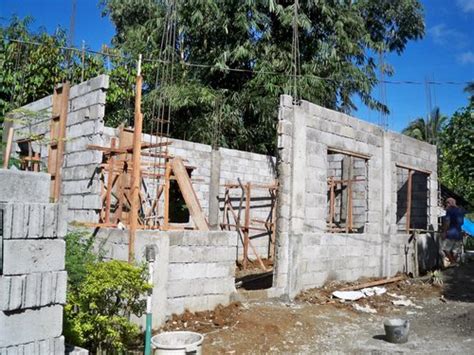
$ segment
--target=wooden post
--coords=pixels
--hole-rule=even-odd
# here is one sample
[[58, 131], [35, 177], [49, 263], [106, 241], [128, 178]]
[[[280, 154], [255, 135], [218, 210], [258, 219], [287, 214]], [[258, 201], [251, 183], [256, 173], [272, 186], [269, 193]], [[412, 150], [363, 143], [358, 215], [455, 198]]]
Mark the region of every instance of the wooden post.
[[250, 208], [251, 190], [251, 186], [250, 182], [248, 182], [245, 187], [246, 192], [245, 209], [244, 235], [243, 256], [243, 268], [245, 269], [247, 268], [248, 260], [249, 234], [250, 220]]
[[56, 172], [57, 175], [55, 181], [55, 192], [56, 201], [58, 201], [60, 197], [61, 190], [62, 174], [61, 174], [64, 157], [65, 144], [66, 134], [67, 118], [69, 98], [69, 93], [70, 87], [69, 83], [64, 83], [62, 89], [61, 101], [60, 114], [61, 116], [59, 124], [59, 138], [57, 144]]
[[408, 235], [410, 233], [411, 217], [412, 194], [412, 178], [413, 172], [412, 170], [408, 170], [408, 177], [407, 198], [407, 202], [406, 223], [406, 231]]
[[10, 127], [8, 131], [7, 141], [4, 158], [3, 167], [4, 169], [8, 169], [8, 167], [11, 151], [12, 144], [13, 138], [13, 127]]
[[34, 158], [32, 162], [32, 170], [35, 172], [39, 172], [40, 170], [40, 154], [38, 153], [34, 153]]
[[[128, 219], [124, 218], [123, 208], [125, 200], [125, 190], [130, 188], [130, 177], [128, 171], [129, 153], [119, 154], [117, 161], [119, 163], [121, 171], [117, 181], [116, 190], [117, 198], [118, 196], [117, 208], [114, 214], [113, 221], [115, 223], [121, 222], [124, 224], [129, 225], [130, 224]], [[129, 130], [126, 130], [123, 126], [119, 126], [119, 148], [129, 147], [133, 145], [133, 132]]]
[[164, 203], [163, 220], [164, 218], [163, 225], [163, 230], [168, 230], [169, 228], [169, 211], [170, 189], [171, 167], [170, 161], [169, 163], [167, 160], [166, 165], [165, 171], [164, 192]]
[[333, 227], [335, 210], [335, 196], [334, 189], [335, 185], [334, 181], [334, 177], [330, 177], [330, 197], [329, 216], [329, 225], [330, 229]]
[[134, 128], [133, 143], [132, 170], [132, 176], [130, 196], [131, 196], [131, 204], [129, 224], [129, 248], [128, 259], [129, 263], [133, 262], [135, 249], [135, 241], [138, 218], [138, 214], [140, 199], [139, 195], [140, 189], [140, 182], [141, 178], [140, 174], [141, 166], [141, 155], [142, 131], [143, 117], [141, 111], [141, 98], [142, 88], [141, 65], [141, 53], [139, 57], [137, 68], [135, 103]]
[[277, 204], [276, 189], [270, 189], [271, 199], [272, 197], [272, 203], [271, 228], [271, 245], [269, 258], [274, 259], [275, 254], [276, 234], [276, 214]]
[[65, 145], [66, 131], [67, 118], [69, 98], [69, 91], [70, 87], [69, 83], [65, 83], [60, 87], [55, 89], [53, 97], [53, 106], [51, 122], [51, 139], [48, 158], [48, 172], [51, 176], [51, 189], [50, 194], [53, 202], [57, 202], [59, 200], [61, 191], [61, 171], [63, 162]]
[[348, 233], [352, 231], [353, 219], [353, 203], [352, 188], [353, 170], [352, 172], [353, 164], [353, 158], [351, 155], [349, 158], [349, 170], [348, 174], [347, 195], [348, 198], [347, 203], [348, 201], [347, 208], [348, 208], [347, 215], [346, 226], [346, 230]]
[[[111, 196], [112, 194], [113, 183], [115, 175], [114, 170], [114, 162], [115, 158], [113, 154], [111, 153], [108, 160], [108, 167], [107, 186], [106, 195], [105, 218], [105, 223], [110, 223]], [[116, 148], [116, 143], [117, 139], [112, 137], [111, 142], [111, 149]]]
[[227, 217], [228, 211], [228, 196], [229, 190], [226, 186], [225, 188], [224, 199], [224, 206], [223, 215], [222, 219], [223, 229], [229, 229], [231, 228], [227, 226], [225, 226], [229, 224], [228, 215]]

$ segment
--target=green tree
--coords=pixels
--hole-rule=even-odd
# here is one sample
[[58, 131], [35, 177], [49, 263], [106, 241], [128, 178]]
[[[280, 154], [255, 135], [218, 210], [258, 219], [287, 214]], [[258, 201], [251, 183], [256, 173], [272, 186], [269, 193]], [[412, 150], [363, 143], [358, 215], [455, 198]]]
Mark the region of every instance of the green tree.
[[8, 24], [0, 28], [0, 93], [0, 128], [8, 113], [28, 103], [52, 94], [54, 86], [67, 80], [73, 85], [101, 74], [106, 73], [110, 75], [110, 85], [107, 97], [107, 109], [106, 124], [114, 126], [127, 121], [133, 114], [133, 89], [135, 66], [135, 61], [121, 59], [121, 53], [113, 49], [105, 49], [110, 56], [97, 55], [77, 50], [70, 50], [64, 49], [67, 43], [65, 31], [59, 28], [52, 35], [40, 29], [37, 33], [31, 30], [32, 18], [28, 17], [21, 19], [17, 17], [12, 17]]
[[[6, 113], [27, 103], [51, 94], [55, 85], [68, 80], [74, 83], [80, 82], [83, 68], [80, 53], [62, 49], [66, 44], [66, 36], [64, 31], [59, 28], [55, 33], [51, 35], [42, 30], [35, 34], [30, 28], [33, 20], [30, 16], [23, 19], [14, 16], [7, 25], [0, 28], [0, 70], [2, 74], [0, 78], [0, 119], [4, 117]], [[104, 71], [104, 64], [101, 58], [87, 54], [84, 58], [84, 75], [86, 79], [92, 77]]]
[[474, 104], [471, 103], [468, 107], [459, 110], [453, 115], [446, 128], [442, 136], [440, 181], [452, 190], [460, 195], [473, 204], [474, 202]]
[[422, 118], [418, 118], [410, 122], [408, 126], [402, 131], [402, 133], [413, 138], [423, 141], [427, 142], [434, 145], [438, 145], [440, 138], [440, 136], [446, 124], [447, 118], [446, 116], [442, 115], [439, 108], [435, 108], [426, 120]]
[[[218, 130], [219, 145], [262, 152], [273, 152], [279, 95], [292, 92], [293, 83], [292, 48], [294, 1], [260, 0], [249, 1], [191, 0], [177, 1], [176, 42], [172, 47], [170, 41], [165, 50], [172, 50], [176, 59], [172, 84], [154, 80], [156, 70], [162, 68], [149, 64], [144, 66], [144, 118], [150, 122], [153, 105], [164, 96], [172, 111], [173, 122], [170, 130], [173, 136], [212, 144]], [[422, 7], [419, 0], [358, 0], [321, 0], [317, 1], [301, 1], [298, 11], [300, 76], [296, 78], [300, 97], [327, 107], [348, 112], [356, 108], [352, 98], [357, 94], [369, 107], [384, 111], [389, 110], [370, 94], [377, 83], [377, 62], [375, 58], [380, 53], [394, 52], [401, 54], [409, 40], [421, 38], [424, 31]], [[113, 40], [114, 45], [128, 55], [136, 58], [140, 52], [147, 57], [158, 58], [161, 52], [167, 1], [131, 0], [101, 0], [105, 15], [109, 15], [116, 28], [116, 34]], [[389, 76], [392, 72], [392, 68], [386, 64], [382, 69]], [[205, 66], [191, 66], [191, 62]]]

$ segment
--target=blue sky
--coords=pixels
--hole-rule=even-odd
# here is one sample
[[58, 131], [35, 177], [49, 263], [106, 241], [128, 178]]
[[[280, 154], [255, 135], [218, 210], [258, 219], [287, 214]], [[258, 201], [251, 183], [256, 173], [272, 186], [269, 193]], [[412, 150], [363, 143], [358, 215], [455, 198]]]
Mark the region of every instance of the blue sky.
[[[394, 81], [410, 80], [423, 83], [426, 79], [443, 82], [448, 81], [463, 82], [474, 80], [474, 0], [422, 0], [425, 7], [426, 35], [422, 40], [409, 43], [402, 56], [388, 55], [385, 60], [395, 67], [395, 75], [387, 80]], [[23, 17], [29, 14], [35, 18], [34, 28], [44, 27], [49, 32], [53, 32], [58, 25], [67, 29], [69, 25], [72, 1], [64, 0], [0, 0], [0, 17], [3, 22], [13, 14]], [[428, 109], [427, 90], [426, 85], [405, 85], [385, 84], [386, 100], [391, 112], [387, 119], [389, 128], [398, 131], [404, 128], [411, 119], [422, 116], [426, 117]], [[102, 43], [109, 44], [114, 32], [113, 24], [107, 18], [103, 18], [97, 0], [77, 0], [75, 28], [75, 45], [80, 46], [83, 39], [91, 49], [100, 49]], [[467, 104], [467, 96], [463, 91], [463, 85], [430, 85], [432, 107], [439, 106], [444, 114], [450, 115], [458, 108]], [[359, 109], [354, 115], [374, 123], [379, 121], [379, 113], [368, 109], [356, 99]], [[374, 88], [374, 96], [379, 96], [379, 88]]]

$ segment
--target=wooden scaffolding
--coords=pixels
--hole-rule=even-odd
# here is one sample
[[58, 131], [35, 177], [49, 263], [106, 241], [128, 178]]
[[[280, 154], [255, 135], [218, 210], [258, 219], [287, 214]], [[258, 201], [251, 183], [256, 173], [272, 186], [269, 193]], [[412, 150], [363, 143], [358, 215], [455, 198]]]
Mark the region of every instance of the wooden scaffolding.
[[[267, 259], [273, 259], [275, 250], [276, 218], [276, 206], [278, 185], [276, 182], [272, 184], [253, 184], [249, 182], [243, 183], [239, 179], [237, 183], [229, 183], [224, 185], [225, 189], [223, 201], [223, 220], [220, 227], [224, 230], [237, 230], [243, 248], [242, 265], [245, 270], [248, 266], [249, 260], [249, 250], [250, 248], [259, 265], [264, 271], [268, 271], [253, 242], [256, 238], [269, 237], [269, 242], [267, 254]], [[263, 207], [269, 210], [267, 217], [263, 219], [252, 218], [252, 212]], [[251, 192], [256, 190], [267, 191], [269, 196], [256, 196]], [[258, 201], [267, 203], [260, 205], [251, 203]], [[234, 194], [240, 189], [240, 198]]]

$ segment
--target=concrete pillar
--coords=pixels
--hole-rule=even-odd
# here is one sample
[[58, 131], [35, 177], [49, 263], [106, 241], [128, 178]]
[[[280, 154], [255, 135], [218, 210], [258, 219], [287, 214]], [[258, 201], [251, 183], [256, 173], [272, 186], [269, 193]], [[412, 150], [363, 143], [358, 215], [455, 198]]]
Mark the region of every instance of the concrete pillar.
[[302, 282], [299, 276], [299, 261], [302, 250], [302, 239], [304, 227], [305, 213], [306, 177], [306, 115], [302, 107], [294, 105], [293, 110], [292, 151], [290, 197], [290, 223], [289, 250], [288, 291], [289, 299], [293, 299], [300, 290], [298, 282]]
[[391, 142], [390, 137], [385, 131], [383, 134], [382, 159], [382, 200], [381, 227], [380, 227], [382, 234], [382, 251], [381, 266], [382, 276], [389, 277], [391, 273], [390, 267], [391, 263], [390, 257], [391, 249], [390, 243], [391, 239], [392, 221], [392, 185], [394, 182], [393, 175], [394, 167], [392, 166], [391, 151]]
[[220, 175], [221, 157], [219, 149], [216, 149], [212, 149], [211, 154], [211, 170], [209, 192], [209, 223], [211, 230], [219, 230], [219, 193]]

